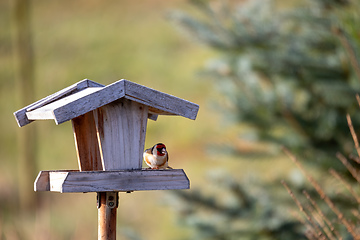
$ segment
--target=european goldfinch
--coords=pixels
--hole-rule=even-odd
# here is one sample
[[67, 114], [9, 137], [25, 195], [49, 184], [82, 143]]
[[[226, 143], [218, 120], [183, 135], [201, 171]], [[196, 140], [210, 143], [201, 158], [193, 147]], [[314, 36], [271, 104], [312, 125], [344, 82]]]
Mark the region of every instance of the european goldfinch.
[[168, 161], [169, 157], [167, 152], [166, 147], [163, 143], [157, 143], [151, 148], [147, 149], [144, 151], [143, 156], [145, 163], [152, 169], [164, 169], [168, 168], [172, 169], [168, 165]]

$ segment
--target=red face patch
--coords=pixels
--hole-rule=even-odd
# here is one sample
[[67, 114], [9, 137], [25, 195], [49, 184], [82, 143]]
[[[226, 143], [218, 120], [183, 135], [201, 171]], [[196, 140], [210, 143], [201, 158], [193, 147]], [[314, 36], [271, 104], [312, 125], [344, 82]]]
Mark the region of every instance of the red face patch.
[[167, 149], [166, 148], [164, 144], [157, 144], [156, 148], [157, 150], [157, 155], [162, 156], [166, 155], [165, 154], [164, 152], [166, 151], [163, 151]]

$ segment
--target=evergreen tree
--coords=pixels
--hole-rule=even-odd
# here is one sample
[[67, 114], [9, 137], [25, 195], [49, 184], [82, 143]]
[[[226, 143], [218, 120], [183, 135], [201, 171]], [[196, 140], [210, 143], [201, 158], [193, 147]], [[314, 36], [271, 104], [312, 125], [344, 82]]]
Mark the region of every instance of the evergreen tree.
[[[218, 52], [219, 58], [210, 60], [202, 73], [206, 79], [212, 79], [211, 83], [218, 89], [223, 97], [223, 101], [217, 106], [233, 124], [246, 124], [253, 138], [278, 146], [283, 145], [311, 160], [317, 159], [317, 166], [327, 169], [331, 166], [338, 169], [346, 169], [337, 161], [332, 161], [337, 150], [347, 155], [354, 151], [346, 119], [346, 113], [351, 115], [354, 123], [359, 122], [360, 118], [355, 96], [360, 88], [360, 73], [357, 63], [357, 54], [359, 43], [359, 32], [354, 28], [359, 5], [345, 0], [316, 0], [288, 11], [278, 11], [272, 1], [248, 1], [239, 5], [226, 4], [219, 1], [191, 0], [198, 11], [194, 16], [183, 12], [174, 12], [170, 17], [189, 35]], [[195, 228], [196, 239], [305, 239], [299, 223], [284, 215], [289, 198], [280, 194], [274, 184], [267, 184], [260, 187], [251, 183], [239, 183], [227, 173], [226, 176], [210, 178], [212, 182], [219, 185], [223, 193], [209, 195], [196, 191], [190, 193], [176, 192], [177, 205], [182, 203], [180, 211], [185, 223]], [[328, 194], [333, 201], [343, 205], [351, 205], [334, 194]], [[223, 148], [235, 154], [243, 153], [233, 144]], [[239, 137], [250, 136], [242, 132]]]
[[[202, 43], [218, 51], [219, 57], [210, 61], [203, 73], [222, 94], [227, 105], [219, 105], [220, 110], [235, 123], [247, 124], [253, 138], [273, 144], [287, 146], [293, 151], [301, 152], [303, 156], [320, 159], [325, 168], [329, 168], [328, 157], [333, 157], [336, 151], [343, 151], [347, 154], [352, 151], [345, 114], [354, 115], [356, 124], [360, 118], [356, 111], [358, 107], [354, 97], [360, 88], [360, 81], [353, 75], [348, 56], [334, 30], [339, 27], [338, 10], [348, 7], [347, 1], [330, 1], [324, 0], [312, 1], [310, 5], [296, 8], [292, 11], [280, 12], [275, 9], [272, 1], [248, 1], [240, 6], [235, 6], [199, 0], [192, 0], [193, 5], [197, 7], [204, 16], [196, 17], [180, 12], [174, 13], [171, 18]], [[232, 146], [225, 146], [235, 153], [242, 153]]]
[[215, 239], [213, 240], [249, 239], [260, 240], [264, 239], [285, 240], [294, 239], [301, 240], [306, 238], [303, 232], [303, 225], [299, 222], [291, 217], [286, 210], [291, 207], [293, 203], [290, 198], [284, 190], [273, 184], [268, 184], [265, 186], [253, 179], [244, 179], [240, 184], [236, 179], [225, 172], [213, 172], [209, 178], [209, 183], [205, 190], [194, 190], [190, 192], [180, 191], [176, 191], [170, 202], [175, 206], [181, 219], [180, 224], [195, 229], [193, 239]]

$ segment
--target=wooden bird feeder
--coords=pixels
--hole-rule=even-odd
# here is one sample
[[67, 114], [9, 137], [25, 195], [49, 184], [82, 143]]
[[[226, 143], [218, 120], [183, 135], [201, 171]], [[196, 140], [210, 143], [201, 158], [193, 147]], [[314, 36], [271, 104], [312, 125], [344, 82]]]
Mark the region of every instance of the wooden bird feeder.
[[98, 206], [98, 239], [116, 239], [116, 210], [118, 206], [118, 192], [128, 192], [146, 190], [189, 189], [189, 180], [182, 169], [162, 170], [148, 170], [142, 169], [142, 165], [147, 123], [147, 119], [156, 120], [158, 115], [176, 115], [195, 120], [199, 106], [190, 102], [126, 80], [120, 80], [107, 86], [86, 79], [40, 100], [15, 112], [15, 117], [19, 126], [22, 127], [36, 120], [53, 119], [58, 124], [71, 120], [74, 134], [79, 170], [68, 170], [40, 171], [33, 186], [35, 191], [48, 191], [65, 193], [80, 192], [97, 192]]

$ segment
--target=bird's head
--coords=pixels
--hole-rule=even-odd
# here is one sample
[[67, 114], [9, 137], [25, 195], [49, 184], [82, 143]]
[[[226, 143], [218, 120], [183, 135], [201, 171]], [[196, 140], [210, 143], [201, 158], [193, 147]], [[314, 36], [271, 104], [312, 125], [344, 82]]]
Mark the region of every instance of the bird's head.
[[166, 146], [162, 143], [159, 143], [155, 145], [154, 150], [156, 154], [160, 156], [164, 156], [167, 152], [166, 150]]

